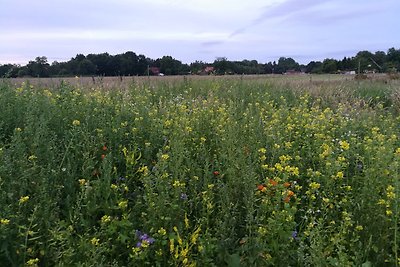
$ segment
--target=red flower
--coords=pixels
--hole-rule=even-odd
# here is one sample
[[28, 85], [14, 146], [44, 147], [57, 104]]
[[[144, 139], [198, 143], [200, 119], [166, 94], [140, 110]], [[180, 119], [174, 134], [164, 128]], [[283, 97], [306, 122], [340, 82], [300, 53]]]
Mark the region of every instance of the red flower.
[[108, 149], [106, 145], [103, 145], [102, 149], [103, 151], [107, 151], [107, 149]]
[[103, 161], [106, 156], [105, 154], [104, 154], [103, 155], [102, 153], [101, 158]]
[[257, 187], [257, 188], [259, 191], [263, 191], [265, 187], [265, 186], [261, 184], [260, 183]]
[[214, 171], [213, 174], [215, 176], [217, 176], [221, 173], [218, 171]]

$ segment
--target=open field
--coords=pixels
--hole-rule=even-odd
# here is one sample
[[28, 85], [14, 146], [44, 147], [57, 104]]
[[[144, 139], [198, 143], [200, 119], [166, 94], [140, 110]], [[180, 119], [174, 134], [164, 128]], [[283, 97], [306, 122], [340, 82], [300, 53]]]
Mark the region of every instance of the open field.
[[[71, 77], [49, 78], [12, 78], [7, 80], [13, 84], [18, 86], [27, 81], [37, 86], [41, 86], [50, 87], [59, 86], [61, 81], [64, 81], [74, 86], [89, 87], [118, 88], [126, 88], [134, 83], [139, 84], [148, 84], [156, 86], [162, 83], [172, 84], [181, 82], [186, 80], [197, 81], [205, 80], [208, 81], [212, 80], [216, 81], [227, 80], [235, 80], [256, 81], [265, 83], [266, 81], [273, 82], [303, 83], [322, 82], [342, 82], [354, 80], [355, 75], [339, 75], [335, 74], [315, 75], [306, 74], [302, 75], [288, 75], [269, 74], [265, 75], [233, 75], [219, 76], [209, 75], [201, 76], [197, 75], [177, 76], [149, 76], [131, 76], [109, 77], [101, 77], [96, 76], [90, 77]], [[391, 81], [386, 74], [370, 74], [369, 76], [370, 80], [377, 81]]]
[[0, 266], [336, 266], [400, 266], [399, 216], [400, 171], [400, 81], [378, 76], [357, 82], [352, 76], [336, 75], [310, 76], [221, 76], [92, 78], [9, 80], [0, 81]]

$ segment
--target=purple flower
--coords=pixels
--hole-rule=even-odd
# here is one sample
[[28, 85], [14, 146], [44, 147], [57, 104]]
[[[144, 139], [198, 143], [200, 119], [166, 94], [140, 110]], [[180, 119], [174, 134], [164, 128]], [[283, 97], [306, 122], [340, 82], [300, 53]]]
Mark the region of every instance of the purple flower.
[[298, 235], [297, 237], [298, 233], [296, 230], [294, 230], [291, 235], [291, 238], [295, 240], [298, 240]]
[[146, 240], [150, 237], [146, 234], [144, 234], [140, 236], [139, 239], [143, 241], [144, 240]]
[[137, 237], [140, 241], [136, 244], [136, 247], [142, 247], [144, 242], [148, 244], [153, 244], [155, 241], [155, 239], [149, 236], [149, 235], [138, 230], [135, 231], [136, 239]]
[[182, 200], [187, 200], [188, 199], [188, 195], [185, 193], [181, 193], [180, 198]]

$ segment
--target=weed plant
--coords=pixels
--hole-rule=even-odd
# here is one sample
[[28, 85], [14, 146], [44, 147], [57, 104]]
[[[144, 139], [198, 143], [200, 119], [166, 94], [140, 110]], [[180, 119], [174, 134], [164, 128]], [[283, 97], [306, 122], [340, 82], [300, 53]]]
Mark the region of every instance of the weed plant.
[[399, 217], [400, 119], [394, 101], [395, 85], [365, 81], [332, 83], [285, 83], [221, 78], [213, 80], [185, 80], [177, 83], [132, 84], [126, 88], [101, 89], [63, 83], [49, 88], [33, 86], [28, 83], [18, 87], [4, 80], [0, 87], [0, 262], [2, 266], [400, 266]]

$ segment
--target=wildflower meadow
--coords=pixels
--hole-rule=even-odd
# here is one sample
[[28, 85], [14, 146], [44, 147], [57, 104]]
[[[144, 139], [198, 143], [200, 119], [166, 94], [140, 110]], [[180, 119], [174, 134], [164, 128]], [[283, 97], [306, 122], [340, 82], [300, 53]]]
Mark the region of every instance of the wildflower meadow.
[[398, 80], [304, 79], [262, 77], [254, 79], [239, 76], [206, 78], [179, 77], [174, 80], [160, 79], [155, 82], [131, 79], [124, 86], [60, 82], [50, 85], [27, 82], [15, 84], [12, 80], [2, 80], [0, 87], [0, 266], [364, 266], [400, 266], [400, 176], [400, 84]]

